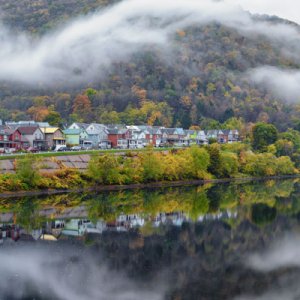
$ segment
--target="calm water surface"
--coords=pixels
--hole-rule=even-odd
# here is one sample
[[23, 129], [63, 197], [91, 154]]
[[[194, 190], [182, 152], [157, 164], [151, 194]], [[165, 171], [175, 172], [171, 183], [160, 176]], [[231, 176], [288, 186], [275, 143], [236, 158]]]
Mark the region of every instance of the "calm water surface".
[[300, 183], [296, 180], [209, 185], [202, 186], [114, 192], [97, 194], [73, 194], [33, 198], [9, 199], [0, 199], [0, 299], [103, 299], [107, 300], [206, 299], [232, 299], [237, 300], [260, 299], [300, 299]]

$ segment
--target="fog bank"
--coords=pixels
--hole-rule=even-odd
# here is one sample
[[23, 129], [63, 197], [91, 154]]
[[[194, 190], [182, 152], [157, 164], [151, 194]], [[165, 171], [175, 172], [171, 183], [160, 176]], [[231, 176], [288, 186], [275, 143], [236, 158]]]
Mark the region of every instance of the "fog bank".
[[246, 35], [260, 34], [265, 35], [272, 39], [283, 41], [288, 52], [290, 42], [300, 41], [300, 34], [294, 27], [283, 24], [273, 25], [260, 21], [253, 21], [249, 13], [243, 11], [239, 5], [221, 1], [207, 0], [125, 0], [118, 4], [91, 15], [77, 19], [65, 26], [36, 40], [26, 35], [15, 36], [6, 28], [1, 25], [0, 32], [1, 45], [0, 52], [0, 80], [16, 81], [33, 85], [42, 83], [50, 85], [59, 82], [65, 82], [69, 84], [75, 84], [79, 82], [89, 82], [100, 76], [116, 61], [127, 61], [132, 54], [144, 48], [155, 46], [171, 54], [169, 47], [176, 31], [190, 25], [200, 25], [216, 21], [235, 29]]
[[163, 299], [163, 291], [157, 283], [154, 289], [150, 281], [147, 284], [147, 288], [139, 286], [127, 278], [125, 272], [118, 271], [113, 271], [104, 264], [99, 253], [93, 256], [88, 254], [80, 248], [75, 246], [69, 247], [65, 245], [61, 247], [49, 247], [51, 246], [39, 247], [30, 243], [22, 247], [19, 243], [17, 248], [1, 248], [0, 255], [0, 299], [17, 299], [32, 298], [72, 300], [135, 300], [158, 300]]

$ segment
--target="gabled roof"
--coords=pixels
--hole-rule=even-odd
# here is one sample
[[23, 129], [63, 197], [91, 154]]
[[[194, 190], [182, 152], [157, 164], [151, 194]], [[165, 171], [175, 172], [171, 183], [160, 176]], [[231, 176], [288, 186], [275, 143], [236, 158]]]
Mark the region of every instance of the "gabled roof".
[[223, 134], [227, 135], [232, 134], [232, 130], [224, 129], [226, 130], [222, 130]]
[[196, 133], [196, 130], [184, 130], [185, 134], [190, 134], [191, 135]]
[[65, 129], [64, 131], [63, 129], [63, 133], [66, 135], [80, 135], [81, 131], [81, 129]]
[[106, 125], [107, 129], [126, 129], [126, 125], [122, 124], [110, 124]]
[[90, 134], [98, 134], [104, 131], [105, 132], [107, 133], [107, 127], [105, 125], [96, 123], [93, 123], [89, 125], [86, 129], [87, 133]]
[[0, 125], [0, 134], [3, 134], [1, 135], [6, 134], [8, 133], [6, 133], [7, 129], [10, 129], [8, 127], [4, 125]]
[[86, 129], [90, 124], [84, 123], [75, 122], [73, 123], [68, 127], [70, 127], [74, 124], [78, 126], [78, 127], [82, 129]]
[[34, 134], [37, 129], [41, 129], [37, 126], [22, 126], [17, 128], [22, 135], [30, 135]]
[[149, 128], [148, 131], [150, 134], [162, 134], [162, 129], [155, 127], [157, 128]]
[[210, 135], [217, 135], [218, 134], [218, 130], [205, 130], [205, 134]]
[[162, 129], [163, 134], [164, 133], [171, 134], [175, 134], [176, 130], [175, 128], [166, 128]]
[[41, 131], [46, 134], [54, 134], [57, 130], [61, 130], [57, 127], [45, 127], [41, 128]]
[[121, 129], [115, 128], [108, 128], [108, 134], [125, 134], [128, 130], [125, 128], [119, 128]]

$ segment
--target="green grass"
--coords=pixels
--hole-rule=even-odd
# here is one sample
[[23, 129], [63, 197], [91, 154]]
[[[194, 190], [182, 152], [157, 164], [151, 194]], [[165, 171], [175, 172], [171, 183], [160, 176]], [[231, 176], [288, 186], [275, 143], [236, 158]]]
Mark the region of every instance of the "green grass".
[[[40, 157], [54, 157], [60, 156], [81, 155], [85, 154], [92, 155], [99, 154], [114, 153], [135, 152], [142, 152], [148, 150], [145, 148], [141, 149], [118, 149], [98, 150], [94, 150], [76, 151], [56, 152], [48, 152], [34, 153], [35, 156]], [[25, 155], [27, 154], [25, 153], [23, 154], [5, 154], [0, 156], [0, 160], [15, 159], [16, 159]], [[154, 148], [154, 151], [164, 151], [173, 149], [175, 148]]]

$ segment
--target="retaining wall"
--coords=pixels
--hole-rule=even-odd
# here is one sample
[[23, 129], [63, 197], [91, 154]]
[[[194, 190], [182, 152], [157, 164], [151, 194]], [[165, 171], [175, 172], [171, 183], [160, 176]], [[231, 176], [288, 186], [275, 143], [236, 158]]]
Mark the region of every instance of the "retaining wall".
[[[61, 156], [42, 158], [39, 163], [40, 167], [40, 173], [51, 173], [56, 171], [65, 167], [71, 168], [75, 168], [82, 171], [86, 170], [90, 159], [90, 155], [86, 154], [81, 155]], [[15, 159], [9, 159], [5, 160], [0, 160], [0, 174], [9, 173], [15, 173]]]

